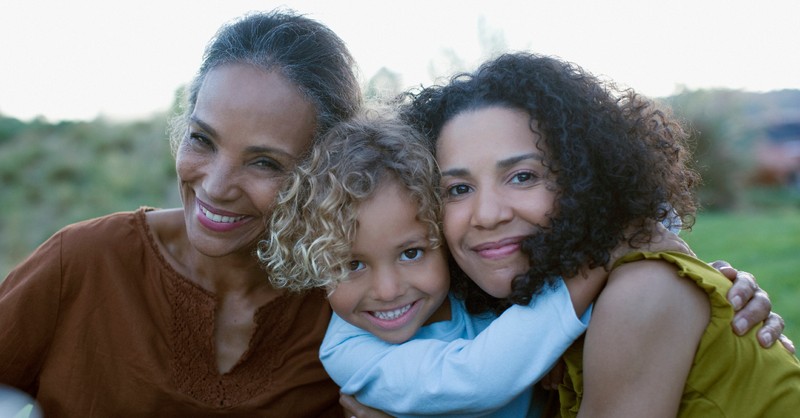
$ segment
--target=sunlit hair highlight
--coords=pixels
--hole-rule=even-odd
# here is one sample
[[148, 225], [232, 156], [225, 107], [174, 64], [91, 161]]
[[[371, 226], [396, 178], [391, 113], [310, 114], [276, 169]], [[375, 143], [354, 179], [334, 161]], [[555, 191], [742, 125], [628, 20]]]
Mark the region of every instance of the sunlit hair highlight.
[[374, 108], [364, 111], [352, 120], [340, 123], [323, 136], [313, 148], [309, 156], [295, 169], [278, 199], [267, 228], [268, 238], [259, 243], [258, 256], [267, 269], [272, 286], [298, 291], [314, 288], [322, 288], [333, 291], [338, 283], [348, 278], [352, 244], [356, 235], [358, 208], [361, 203], [368, 199], [387, 181], [396, 181], [405, 188], [418, 205], [417, 219], [427, 227], [433, 248], [441, 245], [439, 219], [440, 203], [438, 170], [433, 156], [423, 138], [415, 129], [400, 121], [393, 112], [385, 108]]

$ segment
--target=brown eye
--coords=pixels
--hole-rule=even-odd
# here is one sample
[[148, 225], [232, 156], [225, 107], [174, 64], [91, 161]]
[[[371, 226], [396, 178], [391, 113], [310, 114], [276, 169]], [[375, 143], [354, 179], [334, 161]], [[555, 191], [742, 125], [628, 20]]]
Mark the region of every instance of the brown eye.
[[401, 260], [405, 261], [409, 261], [414, 260], [421, 258], [423, 252], [422, 250], [417, 248], [412, 248], [414, 249], [410, 249], [404, 250], [401, 254]]
[[446, 189], [446, 191], [447, 195], [452, 196], [456, 196], [468, 193], [472, 190], [469, 186], [462, 184], [457, 184]]
[[348, 266], [349, 270], [353, 272], [361, 270], [365, 267], [364, 263], [361, 262], [357, 260], [353, 260], [348, 263]]

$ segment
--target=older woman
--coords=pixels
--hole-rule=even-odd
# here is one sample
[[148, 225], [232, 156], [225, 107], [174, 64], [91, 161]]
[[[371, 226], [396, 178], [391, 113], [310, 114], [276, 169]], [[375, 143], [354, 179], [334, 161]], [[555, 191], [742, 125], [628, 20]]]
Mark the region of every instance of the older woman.
[[254, 255], [257, 240], [265, 233], [264, 222], [284, 177], [321, 131], [350, 116], [360, 107], [360, 89], [353, 72], [353, 61], [343, 42], [324, 25], [288, 11], [249, 15], [221, 28], [206, 49], [203, 64], [188, 90], [186, 111], [175, 127], [173, 138], [183, 208], [118, 213], [68, 226], [47, 241], [9, 275], [0, 288], [0, 382], [22, 389], [35, 398], [47, 417], [202, 416], [341, 416], [337, 389], [322, 369], [317, 352], [331, 313], [323, 293], [287, 294], [270, 286]]

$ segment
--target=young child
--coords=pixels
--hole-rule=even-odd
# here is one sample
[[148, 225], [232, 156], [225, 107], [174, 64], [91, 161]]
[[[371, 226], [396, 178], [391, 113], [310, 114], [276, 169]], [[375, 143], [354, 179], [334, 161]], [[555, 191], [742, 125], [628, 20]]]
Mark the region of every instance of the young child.
[[[359, 401], [398, 416], [413, 414], [479, 415], [488, 413], [500, 417], [536, 415], [541, 404], [532, 402], [532, 385], [550, 369], [562, 353], [586, 328], [586, 318], [578, 319], [599, 289], [597, 284], [606, 272], [593, 272], [590, 279], [570, 280], [570, 292], [561, 280], [531, 306], [513, 306], [500, 317], [468, 315], [462, 301], [448, 296], [449, 278], [446, 250], [441, 240], [439, 217], [440, 204], [437, 165], [419, 133], [390, 114], [373, 111], [337, 126], [317, 143], [308, 159], [299, 165], [277, 203], [271, 222], [269, 239], [260, 242], [259, 255], [268, 268], [273, 285], [298, 291], [311, 288], [326, 287], [334, 314], [320, 352], [324, 367], [346, 394], [357, 393]], [[372, 384], [378, 375], [381, 384]]]

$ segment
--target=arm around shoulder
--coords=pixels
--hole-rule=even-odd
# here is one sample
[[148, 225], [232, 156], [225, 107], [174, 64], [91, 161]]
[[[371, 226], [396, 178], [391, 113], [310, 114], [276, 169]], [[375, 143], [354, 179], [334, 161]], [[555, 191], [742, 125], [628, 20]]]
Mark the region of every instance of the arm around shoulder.
[[612, 271], [607, 284], [594, 306], [592, 320], [586, 335], [584, 353], [584, 397], [578, 416], [594, 417], [631, 416], [674, 417], [677, 413], [685, 382], [691, 368], [696, 350], [710, 317], [710, 307], [706, 295], [690, 281], [679, 277], [675, 268], [666, 262], [643, 260], [623, 265]]
[[530, 306], [513, 306], [473, 339], [458, 338], [451, 341], [432, 339], [415, 339], [399, 345], [387, 344], [363, 331], [359, 333], [347, 332], [347, 327], [333, 319], [321, 351], [321, 359], [329, 373], [346, 394], [352, 394], [363, 404], [398, 415], [409, 414], [484, 414], [502, 407], [527, 390], [547, 372], [575, 339], [583, 333], [587, 325], [576, 317], [566, 287], [562, 284], [551, 292], [537, 297]]

